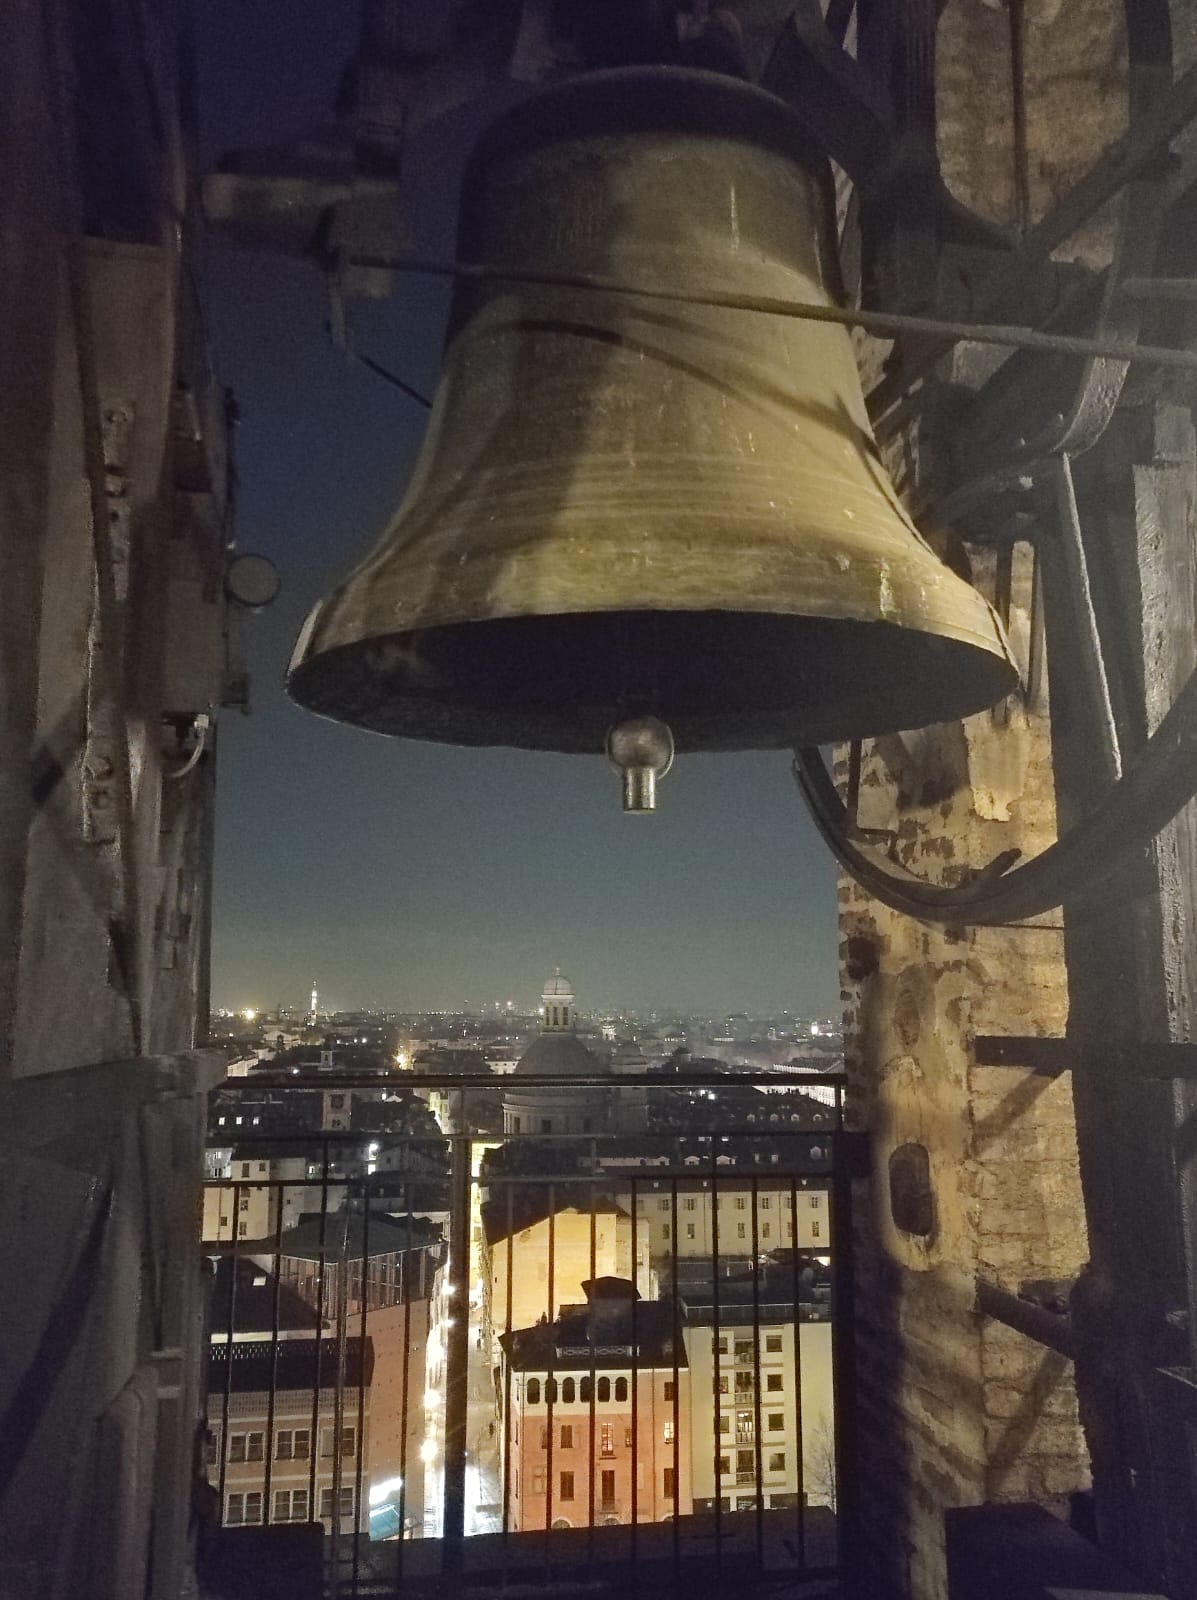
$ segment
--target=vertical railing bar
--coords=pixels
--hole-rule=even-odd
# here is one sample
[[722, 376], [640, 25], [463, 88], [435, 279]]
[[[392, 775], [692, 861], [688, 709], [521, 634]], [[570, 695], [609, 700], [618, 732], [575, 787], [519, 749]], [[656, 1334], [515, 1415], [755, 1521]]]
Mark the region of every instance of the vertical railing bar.
[[799, 1296], [800, 1274], [798, 1263], [798, 1195], [796, 1175], [791, 1170], [790, 1178], [792, 1298], [794, 1310], [793, 1343], [795, 1433], [797, 1448], [796, 1472], [797, 1512], [796, 1546], [800, 1571], [806, 1567], [805, 1451], [802, 1381], [801, 1345], [802, 1321]]
[[[396, 1562], [398, 1580], [402, 1579], [403, 1574], [407, 1516], [407, 1489], [409, 1474], [411, 1327], [412, 1284], [411, 1277], [412, 1228], [411, 1190], [409, 1181], [405, 1179], [402, 1186], [405, 1219], [401, 1279], [404, 1306], [403, 1323], [403, 1370], [401, 1384], [400, 1426], [401, 1430], [401, 1478], [399, 1500], [400, 1529]], [[421, 1262], [423, 1266], [424, 1256], [421, 1251]]]
[[[630, 1511], [631, 1523], [630, 1547], [632, 1588], [633, 1595], [638, 1592], [637, 1552], [638, 1546], [639, 1482], [641, 1459], [638, 1420], [638, 1324], [637, 1297], [634, 1292], [631, 1303], [630, 1332], [632, 1364], [631, 1373], [631, 1434], [632, 1438]], [[634, 1175], [631, 1180], [631, 1252], [633, 1285], [635, 1289], [638, 1242], [637, 1180]], [[655, 1470], [655, 1450], [650, 1457], [650, 1470]], [[651, 1221], [648, 1225], [651, 1241]]]
[[319, 1520], [318, 1478], [320, 1403], [322, 1380], [322, 1362], [326, 1300], [326, 1277], [327, 1271], [326, 1232], [327, 1228], [330, 1146], [326, 1138], [321, 1146], [321, 1195], [318, 1252], [317, 1313], [311, 1430], [309, 1445], [309, 1504], [312, 1521]]
[[[503, 1361], [503, 1496], [502, 1509], [503, 1571], [506, 1576], [509, 1551], [512, 1424], [511, 1396], [513, 1379], [510, 1356]], [[515, 1268], [514, 1229], [514, 1186], [506, 1185], [505, 1246], [506, 1244], [504, 1335], [510, 1335], [512, 1331], [513, 1309], [513, 1284]], [[526, 1379], [522, 1393], [526, 1398]], [[523, 1437], [521, 1433], [521, 1452], [523, 1447]]]
[[[240, 1185], [234, 1182], [231, 1227], [232, 1250], [228, 1259], [230, 1275], [228, 1316], [227, 1320], [224, 1389], [222, 1400], [222, 1435], [220, 1447], [219, 1486], [222, 1526], [225, 1518], [226, 1467], [229, 1447], [229, 1425], [231, 1409], [232, 1371], [233, 1367], [238, 1255], [238, 1228]], [[217, 1218], [219, 1234], [219, 1208]]]
[[336, 1253], [336, 1335], [337, 1351], [333, 1409], [333, 1450], [332, 1455], [330, 1571], [330, 1598], [334, 1600], [340, 1595], [341, 1521], [340, 1504], [342, 1481], [340, 1443], [343, 1426], [347, 1354], [348, 1324], [347, 1298], [348, 1284], [349, 1220], [348, 1188], [342, 1213], [341, 1235]]
[[855, 1342], [851, 1216], [850, 1210], [852, 1177], [841, 1131], [833, 1143], [833, 1157], [829, 1198], [829, 1245], [832, 1267], [832, 1397], [835, 1438], [835, 1511], [839, 1557], [842, 1565], [846, 1536], [850, 1540], [855, 1520], [855, 1401], [854, 1378]]
[[761, 1274], [759, 1240], [759, 1176], [754, 1173], [750, 1181], [752, 1258], [753, 1370], [754, 1462], [756, 1482], [755, 1511], [755, 1530], [758, 1568], [763, 1568], [764, 1546], [764, 1485], [761, 1390], [762, 1377], [760, 1313], [760, 1280]]
[[[359, 1384], [357, 1420], [354, 1507], [354, 1532], [352, 1578], [352, 1592], [356, 1600], [359, 1586], [364, 1453], [365, 1401], [366, 1380], [365, 1375], [369, 1283], [368, 1279], [369, 1259], [368, 1247], [370, 1216], [369, 1176], [362, 1184], [362, 1253], [360, 1287], [359, 1338]], [[369, 1520], [367, 1515], [365, 1532], [369, 1534]]]
[[468, 1316], [462, 1314], [468, 1308], [469, 1272], [470, 1148], [464, 1090], [457, 1095], [452, 1143], [449, 1267], [451, 1311], [446, 1341], [445, 1436], [443, 1483], [442, 1570], [450, 1579], [460, 1572], [464, 1554], [465, 1500], [465, 1457], [468, 1426], [468, 1375], [469, 1341]]
[[279, 1189], [273, 1254], [274, 1278], [272, 1301], [270, 1373], [267, 1402], [263, 1499], [263, 1524], [268, 1525], [272, 1519], [271, 1508], [272, 1471], [274, 1448], [274, 1422], [276, 1402], [281, 1299], [281, 1249], [283, 1226], [283, 1191]]
[[[716, 1570], [721, 1574], [723, 1565], [722, 1501], [719, 1465], [720, 1453], [722, 1402], [720, 1391], [720, 1334], [718, 1175], [717, 1161], [718, 1147], [716, 1136], [710, 1136], [711, 1147], [712, 1285], [712, 1343], [714, 1398], [714, 1519]], [[734, 1404], [729, 1406], [731, 1418], [735, 1415]], [[734, 1375], [729, 1384], [729, 1392], [734, 1382]]]
[[[597, 1345], [592, 1313], [587, 1322], [589, 1366], [588, 1436], [589, 1440], [587, 1480], [588, 1508], [588, 1528], [587, 1543], [588, 1561], [594, 1561], [595, 1539], [597, 1433], [596, 1421]], [[589, 1276], [593, 1284], [597, 1276], [597, 1218], [595, 1210], [595, 1183], [594, 1174], [597, 1164], [597, 1149], [592, 1165], [589, 1187], [590, 1215], [589, 1238]]]
[[[513, 1388], [509, 1354], [502, 1357], [502, 1573], [506, 1580], [510, 1543], [510, 1431], [513, 1425], [510, 1410], [510, 1392]], [[512, 1307], [515, 1288], [515, 1190], [511, 1183], [506, 1185], [507, 1214], [504, 1220], [504, 1240], [507, 1250], [506, 1285], [504, 1289], [504, 1309], [502, 1313], [502, 1333], [505, 1339], [512, 1329]], [[487, 1292], [492, 1310], [494, 1305], [493, 1291], [494, 1273], [491, 1268], [491, 1285]], [[494, 1318], [491, 1316], [491, 1339], [494, 1335]], [[522, 1391], [526, 1396], [526, 1381]], [[491, 1263], [495, 1256], [491, 1250]]]
[[[678, 1183], [675, 1175], [671, 1180], [671, 1209], [673, 1248], [671, 1279], [673, 1321], [672, 1344], [672, 1378], [673, 1476], [674, 1490], [672, 1538], [672, 1576], [674, 1593], [678, 1590], [680, 1569], [680, 1525], [682, 1501], [680, 1467], [680, 1367], [681, 1324], [678, 1275]], [[694, 1408], [694, 1397], [691, 1391], [691, 1414]]]
[[555, 1244], [556, 1239], [555, 1216], [555, 1185], [551, 1182], [548, 1187], [548, 1221], [547, 1316], [548, 1330], [547, 1369], [545, 1385], [547, 1447], [545, 1477], [545, 1562], [546, 1578], [550, 1562], [550, 1544], [553, 1485], [555, 1386], [555, 1354], [553, 1330], [555, 1325]]

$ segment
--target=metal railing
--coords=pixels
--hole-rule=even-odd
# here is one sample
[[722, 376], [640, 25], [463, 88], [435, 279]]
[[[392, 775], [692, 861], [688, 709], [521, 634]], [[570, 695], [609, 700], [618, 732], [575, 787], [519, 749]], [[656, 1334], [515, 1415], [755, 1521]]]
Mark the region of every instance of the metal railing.
[[[838, 1569], [836, 1502], [846, 1410], [843, 1397], [845, 1285], [839, 1273], [846, 1201], [839, 1106], [820, 1108], [821, 1125], [742, 1123], [710, 1101], [710, 1126], [627, 1133], [513, 1132], [498, 1141], [471, 1130], [471, 1093], [509, 1089], [513, 1080], [424, 1079], [450, 1113], [439, 1174], [429, 1172], [429, 1135], [244, 1133], [224, 1175], [206, 1181], [204, 1250], [217, 1280], [209, 1368], [209, 1477], [224, 1528], [300, 1522], [321, 1526], [326, 1594], [392, 1596], [463, 1573], [509, 1575], [529, 1566], [560, 1568], [559, 1580], [596, 1563], [635, 1564], [651, 1586], [680, 1586], [691, 1563], [822, 1576]], [[587, 1088], [576, 1079], [532, 1083], [521, 1075], [519, 1091]], [[704, 1094], [742, 1090], [747, 1081], [702, 1078]], [[665, 1085], [686, 1112], [686, 1078]], [[795, 1087], [839, 1083], [803, 1075]], [[409, 1146], [425, 1156], [414, 1177]], [[353, 1159], [371, 1144], [379, 1159]]]

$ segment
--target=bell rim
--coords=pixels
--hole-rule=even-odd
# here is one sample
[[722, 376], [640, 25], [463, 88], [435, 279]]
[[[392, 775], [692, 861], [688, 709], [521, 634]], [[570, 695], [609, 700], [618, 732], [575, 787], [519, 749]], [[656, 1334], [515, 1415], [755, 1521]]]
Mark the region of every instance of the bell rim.
[[[644, 616], [725, 619], [734, 627], [768, 616], [797, 624], [822, 624], [849, 642], [887, 640], [887, 655], [897, 654], [887, 685], [866, 684], [855, 698], [837, 697], [830, 709], [825, 700], [756, 709], [739, 705], [689, 712], [645, 696], [635, 704], [669, 724], [677, 754], [761, 751], [890, 735], [983, 713], [1016, 689], [1021, 677], [995, 615], [993, 638], [959, 637], [886, 621], [711, 610], [700, 612], [644, 612]], [[469, 748], [505, 748], [603, 756], [607, 728], [625, 710], [614, 699], [557, 707], [472, 702], [455, 684], [443, 700], [396, 682], [391, 693], [378, 669], [378, 657], [391, 648], [409, 656], [418, 634], [409, 631], [360, 639], [294, 660], [285, 681], [288, 697], [311, 713], [391, 738], [443, 743]], [[592, 612], [465, 622], [426, 632], [464, 637], [479, 645], [485, 629], [616, 615]], [[936, 715], [912, 720], [902, 654], [936, 680]]]

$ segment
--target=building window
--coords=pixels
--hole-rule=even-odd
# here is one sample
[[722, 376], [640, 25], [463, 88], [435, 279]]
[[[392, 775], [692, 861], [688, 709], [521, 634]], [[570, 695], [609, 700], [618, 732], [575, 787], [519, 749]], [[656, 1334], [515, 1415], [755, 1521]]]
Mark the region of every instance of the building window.
[[784, 1413], [769, 1413], [767, 1421], [767, 1426], [769, 1431], [783, 1431], [785, 1424]]
[[728, 1394], [729, 1382], [727, 1375], [719, 1375], [715, 1385], [716, 1392], [720, 1394]]
[[[350, 1458], [354, 1456], [356, 1447], [356, 1427], [351, 1425], [341, 1427], [340, 1434], [340, 1455], [344, 1458]], [[336, 1446], [337, 1434], [335, 1429], [325, 1429], [323, 1454], [326, 1457], [332, 1457], [336, 1452]]]
[[230, 1463], [257, 1462], [264, 1460], [264, 1434], [260, 1432], [231, 1434], [229, 1440], [229, 1459]]
[[341, 1110], [344, 1106], [344, 1095], [340, 1094], [335, 1094], [330, 1096], [330, 1108], [334, 1110]]
[[772, 1472], [777, 1472], [784, 1471], [786, 1466], [786, 1457], [784, 1452], [771, 1452], [768, 1461], [768, 1470]]
[[540, 1133], [546, 1135], [552, 1132], [552, 1120], [547, 1118], [542, 1118], [540, 1122]]
[[573, 1448], [573, 1429], [572, 1425], [562, 1425], [561, 1430], [560, 1447], [564, 1450], [568, 1450]]
[[[721, 1476], [726, 1475], [730, 1472], [730, 1457], [725, 1454], [718, 1457], [718, 1471]], [[725, 1509], [727, 1504], [723, 1503]]]
[[633, 1433], [631, 1427], [625, 1427], [625, 1448], [629, 1450], [633, 1449]]
[[668, 1241], [671, 1236], [671, 1231], [670, 1224], [666, 1223], [662, 1225], [662, 1239]]
[[667, 1212], [670, 1208], [670, 1199], [667, 1197], [663, 1197], [658, 1200], [658, 1208], [662, 1213]]
[[746, 1224], [741, 1222], [742, 1223], [737, 1224], [737, 1237], [743, 1240], [746, 1236]]
[[747, 1210], [747, 1198], [741, 1194], [735, 1197], [735, 1208], [738, 1210]]
[[754, 1451], [750, 1449], [739, 1449], [736, 1453], [736, 1466], [737, 1474], [754, 1474], [755, 1460]]
[[687, 1197], [684, 1201], [684, 1209], [691, 1212], [696, 1209], [696, 1199], [692, 1197]]
[[284, 1429], [276, 1433], [275, 1460], [308, 1460], [310, 1451], [310, 1431], [306, 1429]]
[[775, 1373], [768, 1373], [766, 1380], [766, 1388], [768, 1392], [780, 1392], [783, 1388], [783, 1375]]
[[[352, 1519], [354, 1511], [354, 1492], [352, 1487], [341, 1487], [339, 1497], [338, 1507], [341, 1520]], [[321, 1489], [320, 1504], [320, 1514], [322, 1519], [331, 1520], [333, 1515], [333, 1490], [329, 1488]]]
[[545, 1380], [544, 1390], [546, 1403], [552, 1405], [556, 1403], [558, 1399], [558, 1388], [557, 1379], [550, 1377]]
[[663, 1387], [663, 1399], [667, 1402], [673, 1402], [675, 1394], [675, 1386], [673, 1380], [665, 1380]]
[[580, 1402], [589, 1404], [592, 1400], [593, 1396], [593, 1386], [591, 1378], [587, 1376], [582, 1378], [579, 1382], [579, 1398]]
[[728, 1415], [724, 1414], [718, 1418], [718, 1431], [721, 1433], [726, 1433], [730, 1431], [730, 1419]]
[[792, 1209], [793, 1205], [793, 1196], [787, 1194], [784, 1198], [784, 1205], [785, 1209]]
[[760, 1197], [759, 1202], [760, 1208], [763, 1210], [767, 1210], [771, 1209], [771, 1197], [767, 1195]]
[[547, 1424], [542, 1424], [540, 1434], [540, 1446], [541, 1450], [548, 1451], [550, 1440], [550, 1431]]
[[686, 1238], [692, 1240], [696, 1237], [696, 1225], [693, 1223], [686, 1223]]
[[616, 1505], [615, 1492], [615, 1483], [616, 1475], [613, 1470], [603, 1470], [600, 1474], [600, 1482], [601, 1508], [605, 1511], [610, 1512], [614, 1511]]
[[674, 1430], [672, 1418], [664, 1422], [663, 1435], [663, 1442], [667, 1444], [672, 1443], [674, 1438]]
[[243, 1238], [248, 1237], [248, 1223], [245, 1221], [239, 1221], [238, 1226], [238, 1237]]
[[532, 1494], [545, 1494], [547, 1487], [547, 1476], [546, 1469], [542, 1467], [533, 1468], [531, 1490]]
[[738, 1371], [735, 1376], [735, 1391], [739, 1393], [750, 1392], [753, 1386], [753, 1374], [749, 1371]]
[[721, 1336], [715, 1339], [714, 1344], [715, 1350], [720, 1354], [726, 1354], [728, 1350], [728, 1341], [726, 1336]]
[[262, 1496], [260, 1492], [253, 1492], [234, 1492], [229, 1494], [227, 1498], [226, 1524], [230, 1526], [257, 1525], [262, 1521]]
[[518, 1134], [521, 1130], [520, 1125], [520, 1117], [515, 1115], [512, 1119], [512, 1131]]
[[540, 1381], [535, 1378], [530, 1378], [527, 1383], [527, 1403], [530, 1405], [536, 1405], [540, 1403], [541, 1393], [541, 1388]]
[[763, 1238], [769, 1238], [771, 1235], [771, 1227], [770, 1223], [766, 1222], [761, 1225], [761, 1233]]
[[811, 1225], [811, 1238], [820, 1238], [821, 1226], [819, 1220], [812, 1220]]
[[574, 1500], [574, 1473], [570, 1471], [563, 1471], [560, 1475], [559, 1497], [562, 1502], [568, 1502]]
[[767, 1333], [765, 1339], [765, 1348], [768, 1353], [781, 1353], [783, 1346], [783, 1341], [781, 1333]]
[[613, 1424], [605, 1422], [600, 1425], [600, 1452], [603, 1457], [611, 1457], [615, 1456], [614, 1433], [614, 1428]]
[[561, 1390], [561, 1396], [564, 1403], [574, 1403], [576, 1395], [576, 1386], [574, 1378], [567, 1378], [562, 1381]]
[[304, 1489], [283, 1489], [274, 1491], [273, 1522], [306, 1522], [308, 1518], [308, 1490]]
[[247, 1211], [249, 1208], [249, 1196], [241, 1196], [239, 1203], [239, 1211]]
[[812, 1194], [808, 1196], [808, 1202], [810, 1209], [814, 1210], [821, 1209], [821, 1195], [817, 1194]]
[[205, 1461], [208, 1466], [215, 1466], [219, 1460], [220, 1453], [219, 1448], [220, 1435], [218, 1429], [209, 1429], [206, 1434], [205, 1441]]
[[626, 1402], [628, 1399], [628, 1380], [624, 1377], [620, 1377], [615, 1380], [614, 1395], [616, 1402]]
[[598, 1379], [597, 1388], [597, 1398], [600, 1403], [609, 1403], [611, 1398], [611, 1386], [610, 1379], [604, 1376]]
[[663, 1497], [668, 1500], [674, 1500], [675, 1482], [674, 1468], [670, 1467], [665, 1467], [663, 1474]]

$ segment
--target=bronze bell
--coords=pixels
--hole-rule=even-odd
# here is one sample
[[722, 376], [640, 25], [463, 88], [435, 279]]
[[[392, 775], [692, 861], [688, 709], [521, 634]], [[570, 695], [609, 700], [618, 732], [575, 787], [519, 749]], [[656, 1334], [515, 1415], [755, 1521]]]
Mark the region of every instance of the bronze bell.
[[[402, 504], [377, 546], [307, 620], [290, 665], [289, 693], [313, 711], [392, 735], [600, 754], [613, 722], [650, 713], [667, 721], [679, 751], [776, 747], [905, 729], [970, 713], [999, 700], [1017, 681], [998, 622], [987, 603], [932, 552], [907, 517], [877, 456], [848, 333], [843, 327], [602, 292], [488, 280], [457, 286], [440, 384], [419, 461]], [[739, 292], [828, 304], [839, 294], [829, 169], [780, 100], [734, 79], [675, 68], [636, 68], [589, 75], [549, 88], [505, 115], [482, 136], [464, 175], [459, 258], [544, 272], [599, 275], [623, 284]]]

